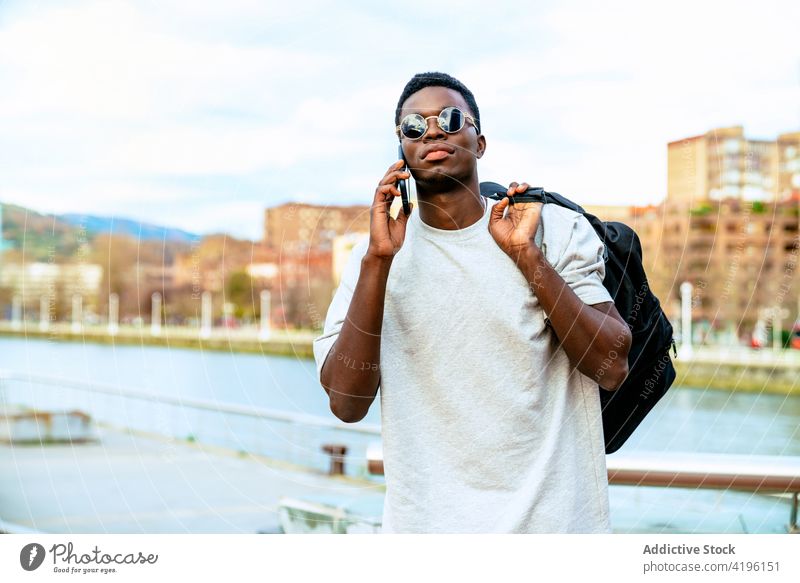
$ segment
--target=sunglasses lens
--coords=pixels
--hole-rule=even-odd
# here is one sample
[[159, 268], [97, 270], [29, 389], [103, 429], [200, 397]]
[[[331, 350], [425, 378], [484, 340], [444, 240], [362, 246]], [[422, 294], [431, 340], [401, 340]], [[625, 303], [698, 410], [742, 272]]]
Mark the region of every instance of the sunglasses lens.
[[460, 130], [463, 126], [465, 122], [463, 111], [455, 107], [447, 107], [439, 114], [439, 122], [440, 126], [445, 132], [454, 133]]
[[413, 139], [418, 139], [423, 136], [427, 128], [427, 122], [420, 114], [408, 114], [401, 122], [401, 131], [406, 138]]

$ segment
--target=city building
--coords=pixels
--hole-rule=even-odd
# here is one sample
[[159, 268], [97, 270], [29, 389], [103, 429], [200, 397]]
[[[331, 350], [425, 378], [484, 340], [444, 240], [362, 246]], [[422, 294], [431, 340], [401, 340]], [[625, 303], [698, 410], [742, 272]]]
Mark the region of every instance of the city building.
[[4, 204], [0, 203], [0, 253], [4, 250], [6, 246], [4, 233], [3, 226], [3, 205]]
[[636, 216], [637, 212], [637, 207], [622, 205], [581, 205], [587, 213], [594, 215], [604, 221], [615, 221], [622, 222], [629, 225], [632, 218]]
[[765, 310], [777, 307], [787, 309], [786, 319], [797, 319], [798, 271], [798, 202], [792, 201], [762, 203], [737, 200], [711, 201], [693, 206], [674, 204], [667, 198], [660, 212], [653, 213], [648, 221], [642, 221], [640, 232], [651, 286], [670, 309], [673, 317], [677, 317], [681, 283], [688, 280], [694, 287], [692, 301], [694, 319], [707, 322], [711, 329], [752, 328], [758, 320], [763, 320]]
[[[741, 126], [709, 130], [704, 134], [670, 142], [667, 147], [668, 163], [667, 197], [661, 204], [642, 207], [632, 206], [586, 205], [586, 211], [606, 221], [621, 221], [635, 230], [641, 242], [644, 267], [651, 287], [677, 329], [680, 318], [680, 285], [688, 280], [693, 286], [693, 318], [701, 338], [709, 333], [722, 341], [746, 340], [757, 325], [771, 324], [777, 312], [785, 330], [800, 316], [800, 255], [800, 132], [783, 133], [774, 140], [747, 139]], [[287, 205], [269, 210], [265, 239], [293, 247], [296, 240], [331, 244], [333, 285], [338, 284], [342, 267], [358, 237], [354, 225], [336, 236], [322, 228], [321, 212], [336, 212], [338, 222], [356, 221], [330, 207], [314, 207], [314, 213], [301, 214], [301, 205]], [[360, 230], [368, 232], [368, 207], [362, 207], [365, 221]]]
[[800, 182], [800, 132], [782, 134], [775, 140], [756, 140], [745, 138], [742, 126], [710, 130], [705, 134], [668, 143], [668, 179], [667, 198], [658, 209], [645, 214], [637, 230], [643, 245], [645, 264], [651, 285], [673, 318], [678, 318], [681, 282], [693, 283], [693, 318], [711, 329], [743, 337], [759, 323], [769, 319], [775, 307], [782, 311], [784, 327], [800, 316], [797, 299], [800, 288], [798, 269]]
[[350, 233], [335, 237], [333, 241], [332, 258], [332, 273], [334, 286], [337, 286], [341, 280], [343, 270], [351, 253], [354, 246], [362, 239], [369, 236], [369, 231], [362, 233]]
[[668, 173], [667, 196], [669, 201], [690, 203], [712, 200], [724, 200], [735, 199], [743, 201], [780, 202], [800, 196], [800, 132], [782, 134], [775, 140], [756, 140], [745, 137], [742, 125], [724, 128], [713, 129], [702, 135], [685, 138], [668, 143]]
[[38, 308], [42, 295], [53, 298], [59, 302], [70, 303], [73, 295], [78, 294], [83, 297], [85, 303], [91, 303], [97, 300], [103, 275], [103, 266], [92, 264], [64, 264], [37, 262], [25, 263], [8, 263], [0, 265], [0, 287], [19, 297], [24, 305]]
[[282, 205], [265, 209], [264, 242], [267, 247], [287, 251], [302, 251], [310, 248], [331, 251], [333, 239], [337, 236], [355, 232], [369, 232], [370, 213], [368, 205], [337, 206], [314, 205], [299, 203], [287, 203]]
[[680, 285], [688, 281], [693, 285], [692, 309], [698, 341], [711, 332], [719, 342], [747, 341], [756, 326], [771, 326], [776, 307], [782, 329], [787, 331], [800, 315], [800, 216], [797, 197], [793, 195], [778, 202], [746, 201], [734, 198], [719, 200], [708, 199], [691, 202], [668, 198], [658, 205], [644, 207], [626, 206], [586, 206], [585, 210], [604, 220], [622, 222], [635, 229], [642, 246], [643, 263], [652, 292], [659, 298], [667, 315], [677, 329], [680, 322]]
[[800, 131], [796, 132], [788, 133], [780, 135], [777, 140], [778, 150], [778, 196], [780, 200], [797, 200], [800, 196]]
[[332, 275], [332, 258], [330, 250], [310, 249], [304, 252], [281, 252], [277, 268], [277, 274], [271, 286], [273, 309], [272, 320], [278, 327], [316, 329], [321, 328], [335, 287]]

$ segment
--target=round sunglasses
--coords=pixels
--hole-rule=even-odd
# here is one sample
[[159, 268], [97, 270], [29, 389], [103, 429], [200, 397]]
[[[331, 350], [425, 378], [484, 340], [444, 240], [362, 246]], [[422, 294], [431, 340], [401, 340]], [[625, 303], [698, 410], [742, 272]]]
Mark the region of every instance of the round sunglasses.
[[470, 122], [477, 129], [477, 125], [475, 119], [458, 108], [454, 106], [444, 108], [437, 116], [424, 117], [420, 114], [416, 113], [406, 115], [395, 129], [398, 137], [402, 134], [402, 136], [410, 140], [417, 140], [422, 138], [428, 130], [428, 120], [432, 118], [436, 118], [439, 127], [444, 131], [451, 134], [459, 131], [465, 126], [466, 122]]

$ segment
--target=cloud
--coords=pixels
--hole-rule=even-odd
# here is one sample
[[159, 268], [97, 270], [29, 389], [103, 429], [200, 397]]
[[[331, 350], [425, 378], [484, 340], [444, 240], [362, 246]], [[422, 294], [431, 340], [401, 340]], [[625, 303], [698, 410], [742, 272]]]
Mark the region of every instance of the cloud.
[[666, 195], [666, 142], [722, 126], [743, 125], [749, 135], [774, 139], [777, 134], [800, 127], [800, 85], [797, 78], [799, 53], [786, 44], [800, 15], [797, 4], [771, 2], [757, 9], [730, 2], [695, 3], [675, 2], [661, 12], [644, 3], [570, 3], [560, 4], [542, 16], [548, 31], [548, 42], [514, 45], [478, 60], [465, 69], [464, 76], [474, 80], [490, 145], [483, 163], [495, 174], [519, 179], [529, 168], [534, 180], [588, 203], [594, 197], [617, 203], [655, 202]]
[[[105, 120], [146, 123], [156, 118], [167, 120], [208, 109], [239, 104], [267, 116], [281, 97], [270, 85], [270, 79], [315, 75], [330, 65], [331, 58], [322, 50], [285, 49], [267, 46], [239, 46], [214, 42], [200, 42], [184, 36], [173, 36], [159, 29], [159, 22], [129, 2], [114, 0], [79, 3], [55, 7], [12, 21], [0, 31], [0, 65], [10, 81], [0, 98], [0, 109], [4, 117], [51, 114], [78, 115]], [[244, 103], [237, 101], [249, 94]]]
[[529, 180], [588, 203], [595, 199], [623, 203], [659, 200], [666, 188], [666, 142], [721, 126], [742, 124], [750, 135], [768, 138], [800, 127], [798, 51], [791, 43], [800, 8], [791, 2], [693, 4], [682, 0], [656, 10], [650, 5], [632, 2], [562, 2], [493, 6], [478, 2], [443, 2], [437, 10], [456, 15], [443, 24], [423, 1], [381, 7], [365, 3], [281, 3], [256, 0], [136, 3], [123, 0], [81, 0], [71, 3], [0, 3], [0, 147], [1, 197], [42, 210], [125, 213], [154, 222], [177, 216], [183, 228], [198, 230], [213, 226], [223, 216], [235, 233], [260, 233], [261, 215], [252, 210], [293, 198], [369, 204], [376, 183], [396, 156], [392, 122], [395, 103], [405, 81], [415, 72], [444, 69], [461, 78], [476, 93], [490, 149], [480, 164], [481, 177], [500, 181]]

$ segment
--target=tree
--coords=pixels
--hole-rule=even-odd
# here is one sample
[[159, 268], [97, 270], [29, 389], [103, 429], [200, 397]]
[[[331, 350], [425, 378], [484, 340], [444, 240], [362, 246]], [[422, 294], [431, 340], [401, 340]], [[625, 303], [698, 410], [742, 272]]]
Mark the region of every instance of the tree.
[[235, 270], [228, 276], [225, 288], [225, 300], [235, 305], [234, 315], [238, 318], [242, 318], [246, 316], [251, 317], [257, 313], [257, 306], [254, 305], [256, 296], [254, 292], [252, 279], [245, 270]]

